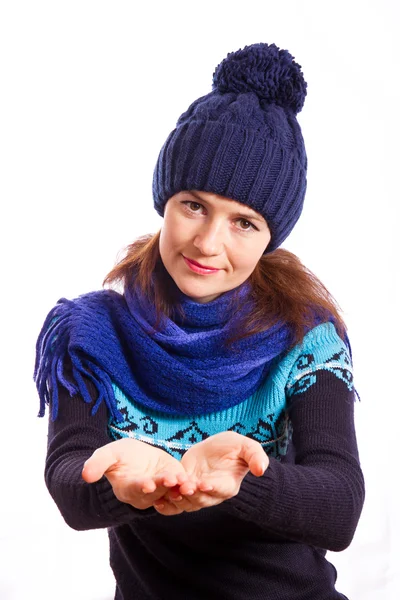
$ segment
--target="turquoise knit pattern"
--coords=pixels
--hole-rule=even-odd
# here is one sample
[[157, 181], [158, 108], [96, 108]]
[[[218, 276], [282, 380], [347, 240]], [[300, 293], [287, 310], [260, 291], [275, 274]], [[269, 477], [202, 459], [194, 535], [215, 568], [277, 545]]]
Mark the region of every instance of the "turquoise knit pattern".
[[116, 440], [126, 436], [148, 443], [165, 450], [178, 459], [193, 445], [217, 433], [224, 431], [234, 431], [258, 441], [268, 455], [279, 459], [286, 454], [292, 431], [287, 409], [293, 396], [307, 390], [316, 383], [320, 370], [328, 370], [344, 382], [349, 389], [353, 389], [352, 363], [346, 345], [338, 335], [333, 324], [329, 322], [316, 326], [306, 334], [302, 341], [283, 357], [274, 360], [269, 375], [257, 391], [244, 401], [227, 409], [204, 415], [183, 416], [167, 414], [150, 410], [129, 398], [113, 383], [113, 387], [118, 408], [124, 417], [124, 422], [117, 422], [111, 415], [108, 424], [109, 435]]

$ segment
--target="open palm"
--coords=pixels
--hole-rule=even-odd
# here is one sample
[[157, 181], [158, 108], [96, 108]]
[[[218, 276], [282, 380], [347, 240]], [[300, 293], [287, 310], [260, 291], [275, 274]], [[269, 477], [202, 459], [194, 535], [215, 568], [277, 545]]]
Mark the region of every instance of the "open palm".
[[97, 481], [104, 475], [112, 485], [115, 496], [121, 501], [140, 509], [151, 507], [155, 501], [164, 496], [167, 491], [173, 487], [187, 481], [188, 477], [182, 464], [168, 453], [163, 450], [133, 439], [124, 438], [97, 449], [85, 463], [82, 476], [86, 482], [91, 483]]
[[259, 443], [235, 432], [223, 432], [212, 436], [193, 446], [184, 454], [181, 463], [189, 477], [187, 481], [169, 491], [164, 497], [155, 503], [155, 508], [164, 515], [177, 514], [176, 510], [191, 512], [220, 503], [238, 493], [242, 480], [249, 471], [256, 476], [261, 476], [264, 472], [268, 465], [268, 457]]

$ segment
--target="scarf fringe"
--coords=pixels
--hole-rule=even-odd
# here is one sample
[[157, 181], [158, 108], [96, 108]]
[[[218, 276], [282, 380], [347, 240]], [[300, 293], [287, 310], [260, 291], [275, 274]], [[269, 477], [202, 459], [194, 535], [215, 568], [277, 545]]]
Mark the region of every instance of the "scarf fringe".
[[[58, 385], [63, 386], [69, 393], [70, 397], [80, 394], [85, 402], [89, 404], [93, 401], [84, 377], [91, 381], [97, 392], [97, 397], [91, 412], [92, 416], [95, 415], [103, 400], [115, 421], [122, 422], [124, 417], [118, 409], [110, 377], [90, 359], [79, 355], [79, 351], [69, 348], [69, 333], [70, 319], [75, 308], [73, 301], [61, 298], [56, 305], [49, 313], [40, 332], [36, 345], [36, 353], [34, 373], [33, 377], [37, 388], [40, 400], [40, 406], [38, 417], [44, 417], [46, 406], [52, 404], [51, 418], [53, 422], [57, 418], [59, 405], [59, 396]], [[64, 372], [65, 359], [69, 356], [72, 364], [73, 383], [67, 379]]]

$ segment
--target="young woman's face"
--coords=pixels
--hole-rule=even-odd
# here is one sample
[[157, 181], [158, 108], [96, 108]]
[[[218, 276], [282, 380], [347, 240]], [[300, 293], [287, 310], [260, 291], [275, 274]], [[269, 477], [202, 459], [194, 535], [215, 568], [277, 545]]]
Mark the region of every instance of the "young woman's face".
[[201, 191], [193, 190], [178, 193], [171, 197], [166, 204], [163, 224], [160, 237], [160, 253], [164, 266], [182, 292], [196, 301], [202, 303], [210, 302], [223, 293], [237, 287], [249, 277], [270, 241], [271, 237], [267, 223], [263, 217], [246, 205], [218, 195]]

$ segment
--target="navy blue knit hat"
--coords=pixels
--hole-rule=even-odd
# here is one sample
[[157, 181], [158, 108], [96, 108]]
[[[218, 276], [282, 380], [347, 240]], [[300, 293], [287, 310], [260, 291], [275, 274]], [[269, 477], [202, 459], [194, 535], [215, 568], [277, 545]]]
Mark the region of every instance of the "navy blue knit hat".
[[277, 248], [291, 232], [301, 213], [306, 189], [307, 158], [302, 135], [296, 116], [303, 108], [307, 86], [300, 67], [287, 50], [281, 50], [275, 44], [257, 43], [231, 53], [218, 65], [213, 75], [212, 92], [195, 100], [178, 120], [176, 127], [170, 134], [160, 152], [153, 176], [153, 196], [155, 209], [162, 217], [167, 200], [177, 192], [191, 189], [210, 192], [242, 202], [263, 215], [269, 226], [272, 236], [266, 254]]

